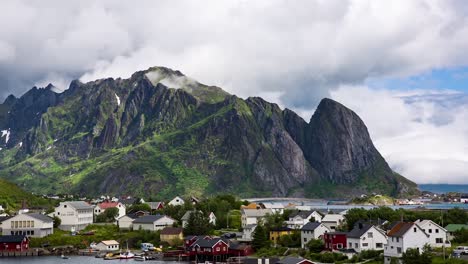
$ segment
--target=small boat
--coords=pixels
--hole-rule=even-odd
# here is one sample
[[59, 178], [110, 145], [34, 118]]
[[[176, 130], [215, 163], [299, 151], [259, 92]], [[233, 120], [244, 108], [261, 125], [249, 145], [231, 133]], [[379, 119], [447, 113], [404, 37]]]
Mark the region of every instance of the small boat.
[[137, 261], [146, 261], [147, 259], [147, 257], [142, 255], [136, 255], [138, 256], [134, 256], [134, 260]]
[[61, 257], [61, 259], [69, 259], [69, 257], [62, 254]]
[[123, 253], [121, 253], [119, 257], [121, 259], [131, 259], [135, 257], [135, 255], [129, 251]]

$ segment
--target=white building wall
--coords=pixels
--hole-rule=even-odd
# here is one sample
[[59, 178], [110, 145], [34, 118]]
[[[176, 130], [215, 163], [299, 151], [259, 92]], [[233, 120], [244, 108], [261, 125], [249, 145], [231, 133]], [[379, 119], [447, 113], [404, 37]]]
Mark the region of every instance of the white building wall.
[[311, 231], [305, 230], [301, 230], [301, 247], [304, 248], [305, 248], [306, 244], [313, 239], [320, 239], [321, 236], [326, 233], [331, 231], [325, 225], [321, 224], [315, 230]]
[[44, 237], [53, 234], [53, 222], [44, 222], [40, 220], [30, 216], [27, 214], [20, 214], [6, 220], [2, 222], [2, 235], [8, 235], [17, 234], [22, 234], [26, 235], [30, 237]]
[[58, 227], [63, 230], [69, 230], [67, 231], [73, 230], [78, 231], [84, 229], [88, 225], [93, 223], [93, 208], [87, 209], [82, 209], [78, 210], [71, 206], [66, 202], [61, 202], [59, 206], [54, 210], [56, 211], [48, 215], [52, 217], [56, 216], [61, 219], [61, 225]]
[[[384, 248], [384, 263], [389, 264], [392, 257], [401, 258], [403, 253], [409, 248], [418, 248], [421, 254], [425, 244], [429, 242], [427, 235], [419, 228], [414, 224], [413, 227], [404, 234], [403, 237], [389, 237], [387, 245]], [[401, 251], [398, 250], [401, 249]]]
[[127, 216], [123, 216], [123, 217], [118, 218], [117, 222], [120, 229], [130, 229], [132, 226], [132, 222], [133, 224], [134, 219]]
[[[447, 233], [445, 229], [437, 225], [431, 221], [426, 221], [428, 222], [423, 222], [423, 224], [418, 223], [419, 226], [424, 230], [427, 235], [429, 235], [429, 243], [431, 247], [441, 247], [443, 246], [445, 241], [447, 241]], [[450, 244], [446, 244], [446, 246], [450, 246]]]

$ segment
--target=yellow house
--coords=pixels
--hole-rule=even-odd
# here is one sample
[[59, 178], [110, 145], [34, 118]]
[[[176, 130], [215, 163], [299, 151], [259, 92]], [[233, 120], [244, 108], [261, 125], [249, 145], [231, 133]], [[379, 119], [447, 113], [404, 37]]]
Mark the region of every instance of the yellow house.
[[173, 245], [177, 242], [183, 242], [183, 230], [182, 228], [174, 227], [167, 227], [160, 231], [160, 238], [161, 242], [166, 242], [171, 245]]
[[280, 237], [285, 235], [289, 235], [292, 234], [293, 230], [287, 227], [280, 227], [282, 228], [271, 229], [269, 235], [270, 242], [271, 240], [274, 246], [275, 245], [277, 244]]

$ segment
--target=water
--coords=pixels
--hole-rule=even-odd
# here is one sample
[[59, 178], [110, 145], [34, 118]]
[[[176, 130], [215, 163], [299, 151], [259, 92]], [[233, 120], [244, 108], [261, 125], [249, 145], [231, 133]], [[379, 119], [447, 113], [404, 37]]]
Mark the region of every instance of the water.
[[[0, 258], [0, 263], [3, 264], [98, 264], [105, 263], [110, 264], [114, 263], [118, 264], [131, 263], [141, 263], [134, 260], [105, 260], [101, 258], [97, 258], [86, 256], [70, 256], [70, 259], [62, 259], [56, 256], [51, 257], [20, 257], [4, 258]], [[187, 264], [187, 262], [163, 261], [146, 261], [146, 263], [163, 264]]]
[[444, 193], [453, 192], [464, 193], [468, 193], [468, 185], [466, 184], [421, 184], [417, 186], [423, 191], [427, 191], [435, 193]]

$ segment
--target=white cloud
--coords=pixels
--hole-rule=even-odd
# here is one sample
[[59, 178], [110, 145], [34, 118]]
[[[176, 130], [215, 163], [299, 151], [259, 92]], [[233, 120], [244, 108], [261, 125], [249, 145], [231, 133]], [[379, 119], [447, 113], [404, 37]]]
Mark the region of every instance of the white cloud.
[[0, 2], [2, 13], [0, 24], [9, 26], [0, 28], [2, 39], [0, 54], [5, 53], [5, 59], [0, 59], [0, 81], [5, 89], [3, 96], [12, 91], [22, 92], [33, 84], [42, 83], [51, 73], [60, 81], [81, 77], [85, 80], [107, 77], [127, 77], [135, 71], [157, 65], [178, 69], [199, 81], [220, 86], [235, 94], [246, 96], [278, 92], [282, 94], [280, 100], [289, 107], [308, 108], [315, 106], [319, 99], [329, 94], [329, 90], [343, 84], [358, 84], [369, 78], [417, 74], [436, 68], [468, 64], [468, 55], [464, 50], [468, 43], [467, 9], [460, 3], [448, 1], [377, 1], [269, 1], [205, 1], [202, 6], [199, 1], [141, 1], [137, 3], [126, 1], [65, 1], [53, 0], [37, 2], [5, 0]]
[[433, 91], [416, 90], [407, 92], [372, 89], [364, 86], [344, 86], [332, 92], [332, 98], [341, 102], [355, 111], [365, 122], [376, 146], [389, 163], [391, 167], [403, 175], [419, 183], [465, 183], [468, 176], [468, 118], [468, 96], [452, 91]]

